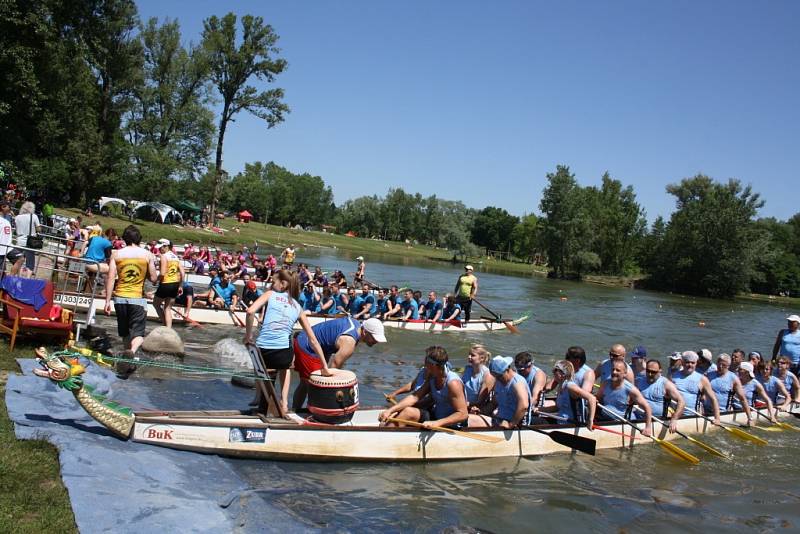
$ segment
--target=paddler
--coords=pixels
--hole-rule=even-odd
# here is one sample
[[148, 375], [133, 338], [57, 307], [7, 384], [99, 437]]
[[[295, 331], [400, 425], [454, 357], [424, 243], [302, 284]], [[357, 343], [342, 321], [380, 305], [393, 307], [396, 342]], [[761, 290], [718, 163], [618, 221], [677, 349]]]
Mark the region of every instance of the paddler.
[[554, 365], [553, 372], [554, 388], [557, 394], [555, 404], [539, 409], [543, 412], [554, 413], [560, 418], [575, 424], [585, 424], [590, 431], [593, 429], [593, 422], [595, 417], [597, 400], [591, 392], [584, 389], [575, 379], [573, 364], [568, 360], [561, 360]]
[[762, 361], [756, 369], [756, 379], [761, 384], [774, 407], [776, 415], [779, 408], [782, 407], [790, 401], [790, 395], [781, 379], [773, 375], [773, 366], [771, 361]]
[[668, 409], [671, 401], [675, 401], [677, 405], [670, 418], [669, 425], [669, 432], [674, 433], [677, 429], [677, 424], [685, 407], [685, 401], [678, 391], [674, 384], [661, 375], [661, 364], [659, 360], [651, 359], [646, 363], [645, 374], [636, 376], [635, 385], [650, 406], [653, 415], [663, 420], [668, 416]]
[[480, 414], [486, 406], [494, 386], [495, 380], [492, 376], [487, 365], [491, 357], [489, 350], [483, 344], [473, 344], [470, 348], [467, 358], [467, 365], [461, 377], [461, 379], [464, 384], [469, 413]]
[[311, 345], [309, 335], [304, 331], [295, 334], [293, 345], [295, 357], [294, 366], [300, 377], [301, 381], [294, 393], [293, 408], [296, 411], [302, 407], [307, 395], [307, 381], [313, 371], [323, 368], [321, 357], [327, 361], [330, 368], [343, 368], [346, 362], [354, 352], [357, 345], [363, 340], [366, 345], [371, 347], [378, 343], [386, 343], [383, 324], [376, 318], [371, 318], [361, 323], [350, 317], [327, 320], [312, 327], [314, 335], [322, 349], [321, 353]]
[[[181, 289], [181, 284], [185, 277], [184, 269], [178, 256], [173, 252], [171, 242], [164, 238], [159, 241], [160, 258], [159, 281], [153, 300], [153, 305], [162, 323], [168, 328], [172, 328], [172, 306]], [[97, 239], [93, 237], [93, 241]]]
[[733, 403], [734, 409], [739, 410], [743, 409], [744, 404], [748, 404], [752, 407], [755, 407], [757, 396], [761, 398], [768, 408], [768, 417], [772, 422], [776, 422], [774, 415], [774, 408], [771, 400], [761, 383], [755, 379], [755, 375], [754, 368], [751, 362], [744, 362], [740, 365], [739, 372], [739, 378], [741, 382], [745, 397], [747, 401], [746, 403], [741, 403], [734, 399]]
[[744, 361], [746, 356], [744, 350], [740, 348], [735, 348], [731, 353], [731, 364], [729, 370], [734, 373], [738, 374], [739, 365]]
[[635, 379], [646, 374], [647, 351], [645, 347], [638, 344], [630, 354], [631, 362], [631, 366]]
[[773, 349], [773, 359], [779, 355], [787, 356], [791, 359], [792, 365], [790, 371], [796, 375], [800, 372], [800, 316], [793, 314], [787, 317], [787, 328], [779, 330]]
[[[421, 423], [426, 427], [438, 426], [442, 427], [461, 428], [465, 426], [469, 417], [463, 383], [458, 375], [449, 369], [447, 352], [443, 347], [433, 346], [426, 349], [425, 369], [428, 378], [422, 386], [408, 395], [398, 403], [383, 411], [379, 416], [379, 420], [388, 425], [404, 426], [402, 423], [389, 422], [388, 419], [393, 417]], [[433, 405], [427, 410], [415, 406], [428, 395], [433, 399]]]
[[717, 368], [713, 362], [713, 354], [709, 349], [705, 348], [701, 349], [697, 352], [699, 357], [697, 366], [696, 371], [706, 376], [709, 372], [716, 371]]
[[[147, 314], [147, 303], [143, 292], [146, 277], [153, 283], [157, 282], [158, 273], [155, 267], [154, 258], [150, 252], [140, 247], [141, 233], [135, 225], [129, 225], [124, 231], [122, 237], [126, 244], [124, 248], [112, 251], [109, 263], [109, 270], [106, 282], [104, 311], [109, 316], [111, 312], [111, 301], [113, 297], [119, 335], [124, 339], [128, 349], [127, 356], [133, 359], [144, 339]], [[118, 362], [117, 372], [120, 377], [126, 378], [135, 370], [135, 366], [124, 362]]]
[[[716, 424], [720, 424], [720, 410], [718, 401], [709, 381], [706, 377], [695, 370], [699, 356], [695, 351], [686, 351], [682, 353], [682, 369], [672, 374], [671, 379], [680, 393], [683, 397], [687, 407], [698, 411], [700, 404], [700, 396], [704, 395], [706, 399], [710, 402], [713, 413], [713, 419]], [[693, 413], [685, 410], [683, 415], [691, 416]]]
[[517, 354], [514, 358], [514, 365], [519, 375], [525, 379], [531, 392], [532, 404], [534, 408], [543, 405], [544, 395], [543, 395], [547, 380], [547, 375], [541, 369], [534, 365], [533, 357], [530, 352], [525, 351]]
[[785, 387], [790, 396], [791, 402], [800, 402], [800, 381], [796, 375], [792, 373], [789, 369], [791, 366], [791, 359], [787, 356], [780, 356], [777, 360], [777, 367], [774, 373], [777, 378], [783, 381]]
[[454, 290], [456, 301], [464, 312], [464, 323], [468, 322], [470, 318], [472, 302], [478, 291], [478, 280], [474, 273], [474, 269], [472, 265], [466, 265], [464, 274], [460, 275], [456, 283]]
[[[566, 350], [565, 359], [570, 362], [573, 368], [573, 374], [569, 378], [576, 383], [587, 393], [592, 393], [596, 377], [595, 372], [586, 363], [587, 357], [584, 349], [579, 346], [571, 346]], [[555, 388], [555, 385], [549, 389]]]
[[603, 382], [596, 396], [599, 403], [606, 406], [602, 410], [605, 419], [615, 420], [614, 415], [625, 418], [630, 419], [628, 412], [630, 406], [637, 405], [644, 411], [644, 420], [645, 426], [642, 432], [645, 436], [652, 436], [652, 412], [651, 407], [638, 388], [626, 379], [629, 368], [623, 358], [613, 359], [611, 377]]
[[[716, 370], [709, 372], [706, 376], [715, 395], [721, 412], [731, 411], [734, 395], [741, 401], [739, 405], [744, 407], [749, 426], [752, 421], [752, 415], [740, 380], [736, 373], [730, 371], [731, 357], [725, 353], [721, 353], [717, 359]], [[708, 412], [714, 409], [707, 397], [704, 403], [704, 411]]]
[[441, 316], [440, 317], [440, 321], [445, 322], [456, 321], [460, 321], [461, 311], [462, 313], [461, 307], [455, 302], [455, 298], [451, 293], [447, 293], [444, 299], [444, 303]]
[[682, 353], [679, 351], [673, 351], [669, 357], [669, 366], [667, 370], [666, 377], [667, 379], [671, 380], [673, 375], [683, 369], [682, 360]]
[[[624, 346], [620, 344], [613, 344], [609, 351], [609, 357], [596, 367], [594, 372], [595, 372], [596, 379], [602, 383], [610, 379], [614, 361], [620, 361], [624, 362], [627, 352]], [[634, 381], [634, 375], [633, 371], [629, 365], [625, 363], [625, 367], [626, 369], [624, 378], [632, 384]]]
[[527, 383], [523, 377], [518, 374], [514, 368], [512, 357], [497, 356], [493, 357], [489, 365], [490, 374], [495, 380], [493, 391], [496, 404], [496, 408], [493, 412], [491, 418], [481, 415], [470, 415], [470, 426], [489, 426], [506, 429], [510, 429], [529, 424], [532, 409], [531, 402], [531, 394]]
[[428, 321], [437, 322], [442, 317], [443, 309], [442, 303], [437, 298], [436, 291], [429, 291], [428, 300], [423, 303], [420, 307], [420, 313], [421, 317]]

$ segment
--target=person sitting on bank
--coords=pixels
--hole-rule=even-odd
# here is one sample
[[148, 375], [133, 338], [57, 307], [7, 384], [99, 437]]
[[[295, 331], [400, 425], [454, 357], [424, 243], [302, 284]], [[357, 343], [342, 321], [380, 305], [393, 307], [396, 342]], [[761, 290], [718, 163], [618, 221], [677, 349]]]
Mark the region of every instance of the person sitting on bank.
[[[461, 428], [465, 426], [469, 417], [463, 382], [459, 376], [447, 367], [448, 355], [445, 349], [439, 346], [432, 346], [426, 349], [425, 370], [428, 378], [422, 386], [408, 395], [398, 403], [382, 412], [379, 416], [379, 420], [386, 425], [403, 426], [403, 423], [389, 421], [392, 417], [422, 423], [426, 428], [437, 427]], [[415, 406], [429, 394], [434, 401], [430, 409], [426, 410]]]

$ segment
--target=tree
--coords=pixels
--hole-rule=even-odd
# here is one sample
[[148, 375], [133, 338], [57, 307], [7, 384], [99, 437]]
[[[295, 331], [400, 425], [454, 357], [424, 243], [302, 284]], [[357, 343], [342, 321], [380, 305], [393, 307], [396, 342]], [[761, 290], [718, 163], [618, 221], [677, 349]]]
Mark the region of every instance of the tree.
[[533, 257], [539, 247], [540, 234], [539, 221], [538, 217], [533, 214], [529, 214], [522, 217], [519, 223], [514, 228], [511, 235], [511, 246], [513, 254], [519, 258], [528, 259]]
[[584, 231], [587, 221], [581, 207], [581, 199], [584, 198], [573, 174], [569, 172], [569, 167], [558, 165], [555, 173], [547, 173], [548, 185], [544, 190], [542, 199], [540, 203], [540, 210], [544, 216], [542, 222], [542, 236], [543, 246], [547, 252], [549, 265], [557, 276], [565, 277], [570, 267], [572, 256], [583, 248], [583, 241], [588, 234]]
[[717, 183], [707, 176], [698, 175], [667, 187], [667, 191], [676, 197], [677, 209], [672, 215], [656, 255], [663, 260], [653, 264], [652, 281], [660, 288], [719, 298], [732, 297], [738, 292], [748, 289], [750, 281], [755, 277], [758, 258], [768, 254], [768, 233], [754, 224], [754, 217], [764, 203], [750, 186], [743, 187], [738, 180], [732, 179], [725, 184]]
[[276, 45], [279, 37], [270, 25], [264, 25], [263, 18], [246, 15], [242, 17], [242, 41], [237, 47], [236, 18], [235, 13], [229, 13], [221, 19], [214, 16], [204, 21], [203, 46], [207, 53], [213, 82], [222, 98], [222, 110], [219, 120], [215, 165], [217, 172], [211, 200], [211, 212], [213, 217], [220, 194], [223, 177], [222, 159], [224, 138], [228, 124], [236, 114], [244, 110], [265, 121], [268, 128], [272, 128], [284, 120], [284, 115], [289, 112], [288, 106], [282, 102], [284, 95], [283, 89], [275, 88], [259, 92], [254, 86], [247, 84], [253, 78], [270, 84], [287, 67], [286, 61], [275, 56], [281, 51]]
[[472, 231], [472, 240], [476, 245], [484, 247], [487, 250], [497, 250], [506, 251], [510, 243], [513, 230], [519, 222], [519, 218], [508, 213], [505, 209], [490, 206], [481, 210], [476, 214]]
[[205, 105], [209, 102], [207, 85], [208, 65], [201, 47], [184, 48], [180, 43], [181, 37], [178, 21], [167, 21], [160, 27], [154, 17], [141, 30], [140, 37], [144, 53], [143, 78], [133, 93], [133, 104], [126, 117], [125, 132], [132, 149], [133, 165], [131, 172], [137, 177], [129, 194], [144, 200], [162, 200], [177, 178], [197, 178], [206, 170], [214, 131], [213, 114]]
[[602, 178], [602, 186], [598, 193], [596, 212], [592, 218], [595, 224], [596, 232], [596, 240], [593, 249], [599, 257], [602, 271], [609, 274], [619, 275], [630, 269], [632, 265], [636, 241], [641, 238], [644, 232], [645, 224], [642, 209], [636, 201], [636, 196], [631, 186], [623, 188], [620, 181], [612, 179], [606, 171]]

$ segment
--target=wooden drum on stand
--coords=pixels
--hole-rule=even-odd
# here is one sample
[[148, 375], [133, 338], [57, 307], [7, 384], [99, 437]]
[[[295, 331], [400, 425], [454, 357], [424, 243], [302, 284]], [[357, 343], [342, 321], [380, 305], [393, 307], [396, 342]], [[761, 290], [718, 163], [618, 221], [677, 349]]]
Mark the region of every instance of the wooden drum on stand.
[[354, 372], [342, 369], [330, 369], [332, 376], [322, 376], [319, 371], [312, 372], [308, 381], [308, 407], [315, 420], [326, 423], [337, 424], [349, 422], [352, 418], [359, 405], [358, 390], [358, 381]]

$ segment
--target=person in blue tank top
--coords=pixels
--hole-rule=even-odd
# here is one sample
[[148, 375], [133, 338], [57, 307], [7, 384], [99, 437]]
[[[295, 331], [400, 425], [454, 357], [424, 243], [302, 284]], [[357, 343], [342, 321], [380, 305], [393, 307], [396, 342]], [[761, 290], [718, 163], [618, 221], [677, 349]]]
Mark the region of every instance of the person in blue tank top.
[[492, 376], [487, 365], [492, 355], [485, 346], [480, 344], [473, 344], [470, 348], [467, 358], [467, 364], [461, 378], [465, 386], [466, 396], [468, 405], [469, 413], [476, 414], [487, 412], [490, 407], [488, 402], [490, 394], [495, 384], [495, 380]]
[[791, 402], [800, 402], [800, 381], [797, 376], [790, 371], [791, 363], [791, 359], [787, 356], [780, 356], [777, 360], [777, 367], [774, 373], [776, 377], [783, 381], [785, 387], [790, 395]]
[[420, 312], [421, 317], [429, 321], [439, 321], [442, 315], [443, 305], [438, 299], [435, 291], [429, 291], [428, 300], [421, 305]]
[[683, 415], [690, 416], [696, 415], [688, 409], [698, 411], [700, 408], [700, 400], [701, 394], [710, 401], [713, 414], [714, 421], [718, 426], [720, 423], [719, 415], [720, 411], [717, 398], [712, 389], [709, 381], [706, 377], [695, 370], [699, 356], [693, 351], [686, 351], [682, 353], [682, 367], [681, 371], [673, 373], [671, 379], [684, 399], [686, 404], [686, 408]]
[[377, 307], [376, 302], [375, 295], [372, 294], [371, 287], [367, 282], [363, 282], [362, 287], [362, 292], [358, 297], [356, 305], [357, 311], [354, 315], [354, 317], [360, 320], [365, 320], [376, 314]]
[[360, 312], [363, 305], [363, 300], [361, 296], [356, 294], [355, 288], [349, 288], [347, 293], [348, 303], [346, 307], [347, 313], [352, 316], [356, 316]]
[[789, 357], [792, 363], [790, 370], [796, 375], [800, 372], [800, 316], [793, 314], [787, 317], [787, 328], [779, 331], [773, 348], [773, 359], [780, 355]]
[[409, 320], [419, 320], [419, 306], [413, 295], [413, 291], [411, 289], [407, 289], [404, 294], [405, 298], [401, 303], [402, 315], [403, 313], [402, 320], [406, 321]]
[[[595, 369], [595, 378], [601, 383], [606, 381], [611, 378], [612, 369], [614, 361], [623, 361], [624, 363], [627, 353], [626, 348], [620, 344], [613, 344], [609, 351], [609, 358], [600, 363]], [[632, 368], [626, 363], [625, 379], [632, 384], [634, 381], [634, 374]]]
[[756, 378], [763, 387], [767, 395], [770, 399], [774, 407], [776, 417], [779, 410], [789, 402], [789, 394], [785, 387], [784, 383], [773, 374], [773, 366], [771, 361], [762, 361], [758, 366], [756, 370]]
[[341, 292], [339, 286], [332, 282], [329, 286], [331, 290], [331, 297], [334, 301], [333, 308], [333, 314], [347, 314], [348, 310], [349, 300], [346, 294]]
[[[388, 419], [395, 418], [421, 423], [427, 428], [437, 426], [441, 427], [460, 428], [465, 426], [469, 417], [464, 386], [459, 376], [448, 368], [448, 354], [444, 348], [437, 346], [432, 346], [426, 349], [425, 367], [427, 376], [426, 382], [418, 389], [412, 392], [398, 403], [380, 413], [379, 420], [386, 425], [405, 426], [400, 422], [393, 422]], [[428, 395], [433, 399], [433, 404], [427, 411], [416, 405]]]
[[[677, 424], [685, 407], [685, 402], [674, 384], [661, 375], [661, 364], [659, 360], [651, 359], [646, 363], [644, 375], [637, 375], [635, 385], [650, 406], [654, 417], [665, 418], [670, 401], [675, 401], [677, 405], [670, 418], [669, 425], [669, 432], [674, 433], [677, 429]], [[642, 411], [637, 411], [637, 419], [641, 419]]]
[[[743, 362], [740, 366], [738, 373], [747, 402], [751, 407], [755, 407], [757, 398], [759, 396], [768, 409], [768, 414], [767, 418], [773, 422], [777, 422], [774, 415], [774, 408], [771, 399], [762, 385], [759, 381], [755, 379], [755, 370], [753, 366], [750, 362]], [[734, 409], [741, 410], [743, 406], [734, 399]]]
[[[740, 406], [744, 405], [744, 410], [746, 414], [749, 426], [752, 420], [752, 415], [740, 381], [736, 373], [730, 371], [731, 358], [727, 353], [723, 353], [718, 356], [715, 371], [710, 371], [706, 376], [715, 395], [721, 412], [726, 412], [731, 410], [734, 396], [738, 397], [740, 401]], [[704, 402], [704, 411], [709, 412], [714, 408], [707, 397]]]
[[625, 378], [629, 368], [623, 359], [615, 359], [612, 365], [612, 373], [610, 379], [603, 382], [597, 394], [598, 404], [602, 409], [602, 413], [605, 419], [616, 420], [620, 417], [629, 419], [627, 413], [630, 406], [637, 405], [644, 413], [644, 420], [645, 426], [642, 432], [645, 436], [652, 436], [652, 411], [650, 405], [641, 393], [639, 389]]
[[385, 316], [389, 309], [389, 303], [387, 295], [385, 289], [379, 289], [377, 293], [376, 306], [375, 316], [382, 318]]
[[314, 290], [313, 282], [310, 281], [304, 285], [298, 300], [304, 310], [313, 313], [318, 312], [320, 305], [320, 295]]
[[[571, 346], [566, 350], [565, 359], [572, 364], [574, 372], [573, 380], [586, 392], [591, 394], [593, 390], [596, 376], [595, 371], [590, 368], [586, 363], [587, 359], [585, 351], [581, 346]], [[547, 392], [556, 387], [551, 384], [546, 390]], [[553, 384], [555, 384], [555, 377], [554, 380]]]
[[544, 390], [547, 380], [547, 375], [540, 369], [534, 365], [532, 353], [525, 351], [517, 354], [514, 358], [514, 365], [519, 375], [525, 379], [531, 392], [532, 405], [534, 408], [543, 405], [544, 397]]
[[554, 384], [553, 388], [556, 392], [556, 400], [554, 405], [547, 405], [539, 409], [537, 413], [543, 414], [553, 413], [555, 418], [566, 424], [585, 424], [587, 429], [592, 432], [596, 409], [596, 398], [591, 392], [587, 392], [579, 383], [575, 381], [574, 366], [569, 360], [561, 360], [555, 364], [553, 370]]
[[490, 373], [496, 379], [493, 391], [495, 398], [496, 408], [493, 412], [491, 418], [483, 415], [470, 415], [470, 426], [488, 426], [506, 429], [510, 429], [529, 424], [532, 409], [531, 404], [530, 391], [526, 381], [515, 371], [512, 357], [495, 356], [490, 362], [489, 367]]
[[461, 321], [461, 314], [462, 310], [460, 305], [456, 303], [454, 295], [448, 293], [445, 296], [440, 322]]
[[[289, 370], [294, 359], [294, 354], [290, 341], [294, 325], [299, 322], [311, 345], [316, 350], [323, 351], [297, 299], [300, 292], [296, 274], [283, 269], [274, 274], [272, 288], [260, 296], [247, 308], [246, 323], [245, 345], [253, 345], [253, 329], [255, 315], [266, 305], [267, 309], [255, 344], [263, 361], [264, 368], [277, 370], [281, 385], [281, 407], [284, 414], [288, 411], [288, 399], [290, 380]], [[321, 367], [323, 376], [331, 376], [327, 363], [323, 362]]]

